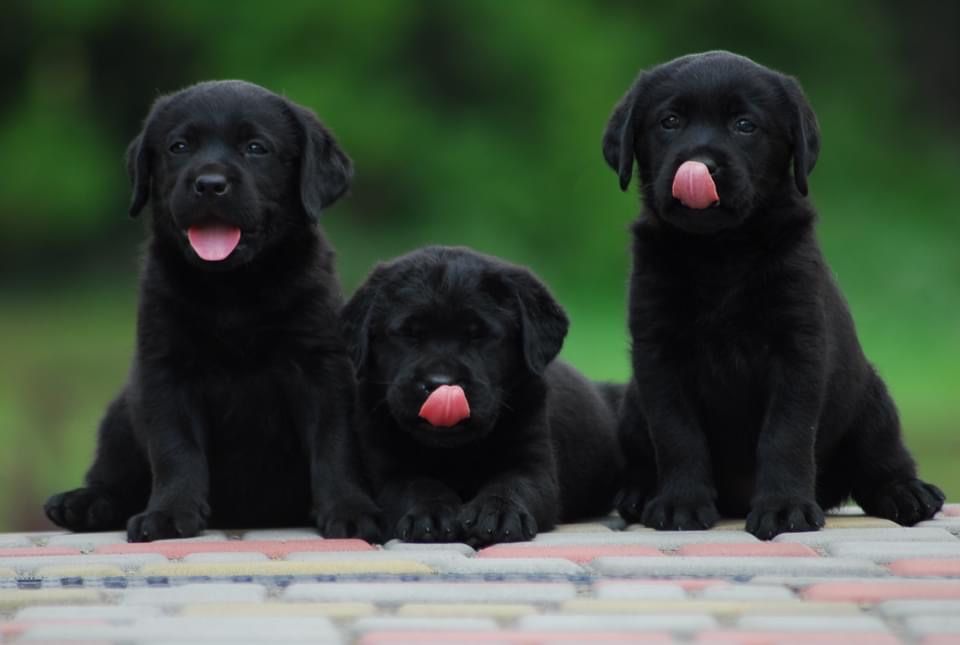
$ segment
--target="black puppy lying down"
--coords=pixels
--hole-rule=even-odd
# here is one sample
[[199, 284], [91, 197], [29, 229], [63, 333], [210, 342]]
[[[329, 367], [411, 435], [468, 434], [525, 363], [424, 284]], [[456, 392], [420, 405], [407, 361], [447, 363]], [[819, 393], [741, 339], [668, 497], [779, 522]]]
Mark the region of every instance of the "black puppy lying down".
[[349, 422], [355, 391], [353, 368], [339, 334], [338, 310], [342, 303], [331, 249], [314, 220], [346, 191], [352, 172], [351, 162], [312, 113], [258, 86], [236, 81], [202, 83], [157, 100], [128, 153], [128, 167], [134, 188], [130, 213], [136, 216], [149, 201], [152, 207], [151, 235], [141, 276], [136, 351], [128, 382], [102, 420], [95, 459], [82, 488], [52, 496], [45, 510], [54, 523], [77, 532], [127, 528], [130, 541], [192, 536], [207, 526], [303, 525], [312, 518], [324, 535], [377, 538], [377, 509], [357, 485], [349, 447]]
[[342, 315], [348, 345], [352, 348], [359, 379], [358, 430], [369, 475], [391, 534], [408, 541], [467, 541], [475, 545], [529, 539], [559, 522], [609, 512], [619, 480], [620, 458], [616, 441], [614, 407], [623, 387], [600, 390], [566, 364], [554, 360], [569, 327], [566, 315], [542, 283], [527, 270], [463, 248], [428, 247], [377, 267], [344, 308]]
[[[747, 516], [746, 530], [764, 539], [785, 531], [813, 530], [824, 524], [822, 509], [836, 506], [851, 495], [866, 512], [909, 525], [932, 516], [942, 506], [943, 494], [917, 478], [915, 465], [902, 442], [897, 412], [884, 384], [862, 352], [848, 308], [821, 253], [814, 232], [815, 212], [806, 198], [807, 181], [820, 149], [816, 118], [797, 81], [725, 51], [686, 56], [642, 73], [615, 109], [604, 136], [603, 153], [625, 190], [637, 159], [644, 209], [634, 226], [634, 265], [631, 279], [629, 313], [634, 377], [627, 392], [621, 428], [629, 483], [617, 504], [623, 517], [663, 529], [707, 528], [722, 514]], [[651, 439], [658, 479], [649, 461]]]

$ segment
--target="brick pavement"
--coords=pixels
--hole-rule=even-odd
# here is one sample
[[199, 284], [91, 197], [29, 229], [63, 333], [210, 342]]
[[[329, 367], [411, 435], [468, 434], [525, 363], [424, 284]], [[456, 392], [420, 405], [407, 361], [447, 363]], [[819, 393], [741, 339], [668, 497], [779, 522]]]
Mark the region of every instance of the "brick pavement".
[[767, 544], [742, 531], [742, 522], [724, 521], [714, 531], [658, 532], [610, 518], [562, 527], [527, 543], [497, 545], [478, 552], [463, 544], [388, 544], [378, 548], [356, 540], [323, 540], [307, 529], [208, 532], [195, 539], [128, 545], [121, 533], [73, 534], [56, 532], [0, 534], [0, 642], [92, 643], [271, 642], [379, 645], [458, 643], [489, 644], [690, 642], [695, 643], [833, 643], [845, 645], [885, 643], [960, 644], [960, 504], [948, 505], [938, 517], [908, 530], [848, 508], [830, 516], [825, 529], [817, 533], [781, 535]]

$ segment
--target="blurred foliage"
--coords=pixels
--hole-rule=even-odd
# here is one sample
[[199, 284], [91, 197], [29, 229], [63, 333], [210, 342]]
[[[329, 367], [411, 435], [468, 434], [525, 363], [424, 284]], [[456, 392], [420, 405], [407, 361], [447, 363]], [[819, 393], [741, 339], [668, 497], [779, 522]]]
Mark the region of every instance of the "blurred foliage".
[[688, 52], [717, 48], [733, 50], [799, 77], [818, 112], [824, 147], [811, 183], [826, 253], [850, 301], [867, 352], [889, 382], [903, 413], [906, 434], [925, 475], [960, 496], [960, 476], [952, 466], [960, 446], [954, 423], [960, 412], [960, 263], [956, 195], [959, 173], [956, 4], [920, 0], [905, 9], [895, 2], [629, 2], [624, 0], [548, 2], [366, 0], [350, 2], [172, 2], [141, 4], [110, 0], [6, 2], [0, 34], [0, 302], [0, 530], [45, 527], [38, 507], [49, 493], [78, 484], [92, 452], [97, 419], [126, 374], [133, 337], [136, 262], [143, 227], [124, 216], [128, 196], [121, 155], [154, 97], [202, 79], [234, 77], [260, 83], [316, 110], [358, 164], [352, 195], [325, 215], [324, 223], [338, 249], [345, 289], [355, 287], [373, 262], [426, 243], [466, 244], [529, 265], [545, 278], [569, 310], [574, 324], [563, 355], [594, 377], [623, 379], [629, 375], [623, 301], [629, 264], [627, 227], [637, 210], [636, 193], [622, 194], [600, 154], [600, 136], [611, 109], [639, 69]]

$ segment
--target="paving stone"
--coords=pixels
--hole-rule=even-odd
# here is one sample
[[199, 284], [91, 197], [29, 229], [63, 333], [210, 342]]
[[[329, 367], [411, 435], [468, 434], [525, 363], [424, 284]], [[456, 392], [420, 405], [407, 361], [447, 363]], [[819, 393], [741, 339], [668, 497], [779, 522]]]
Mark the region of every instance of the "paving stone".
[[530, 604], [482, 603], [446, 603], [442, 604], [428, 603], [407, 603], [399, 607], [395, 614], [399, 616], [434, 617], [485, 617], [501, 619], [511, 619], [526, 615], [538, 613], [538, 608]]
[[340, 562], [347, 561], [352, 563], [407, 562], [415, 562], [425, 565], [436, 572], [448, 573], [455, 572], [465, 567], [472, 558], [468, 558], [458, 551], [452, 550], [395, 550], [385, 551], [378, 550], [362, 552], [338, 552], [328, 553], [314, 552], [304, 553], [296, 552], [288, 554], [285, 560], [290, 561], [319, 562]]
[[240, 539], [246, 541], [276, 541], [283, 542], [295, 540], [313, 540], [322, 539], [315, 528], [303, 527], [305, 528], [267, 529], [259, 529], [243, 531], [240, 536]]
[[957, 559], [916, 558], [897, 560], [889, 563], [889, 570], [896, 575], [907, 577], [960, 577], [960, 556], [953, 556]]
[[27, 547], [12, 547], [0, 548], [0, 558], [29, 557], [64, 556], [82, 554], [78, 548], [29, 546]]
[[234, 616], [272, 616], [276, 617], [291, 616], [323, 616], [334, 619], [352, 619], [376, 614], [376, 608], [372, 603], [356, 602], [305, 603], [299, 602], [222, 602], [217, 601], [183, 606], [177, 615], [186, 616], [218, 616], [224, 618], [230, 618]]
[[0, 548], [20, 548], [33, 546], [33, 542], [30, 538], [28, 534], [0, 534]]
[[159, 606], [91, 605], [74, 606], [68, 605], [35, 605], [19, 609], [15, 616], [15, 620], [22, 621], [89, 620], [99, 620], [109, 622], [129, 622], [142, 618], [162, 615], [162, 610]]
[[700, 632], [695, 639], [694, 643], [712, 643], [721, 644], [732, 643], [744, 645], [806, 645], [810, 644], [825, 645], [897, 645], [901, 642], [894, 634], [872, 631], [863, 632], [845, 631], [812, 631], [800, 633], [792, 631], [728, 630]]
[[257, 562], [166, 563], [145, 565], [141, 570], [141, 575], [178, 577], [193, 576], [225, 577], [234, 576], [318, 575], [401, 574], [432, 574], [436, 571], [425, 564], [416, 561], [396, 558], [391, 560], [368, 560], [282, 561], [272, 560]]
[[937, 516], [950, 517], [960, 517], [960, 504], [945, 504]]
[[464, 558], [460, 560], [452, 560], [443, 565], [443, 569], [437, 569], [446, 573], [469, 574], [511, 574], [528, 575], [545, 574], [568, 575], [583, 575], [586, 569], [567, 559], [560, 558], [536, 557], [538, 558]]
[[887, 600], [902, 599], [937, 599], [960, 598], [960, 581], [870, 580], [872, 581], [825, 582], [808, 586], [801, 592], [801, 596], [807, 600], [831, 601], [836, 600], [854, 602], [874, 603]]
[[511, 630], [494, 632], [430, 631], [388, 631], [367, 633], [358, 641], [359, 645], [417, 645], [439, 643], [445, 644], [462, 643], [473, 645], [547, 645], [560, 644], [571, 645], [578, 644], [585, 645], [599, 642], [608, 645], [628, 645], [636, 643], [670, 643], [674, 641], [669, 633], [641, 632], [589, 631], [584, 630], [572, 633], [555, 631], [519, 631]]
[[943, 541], [954, 542], [958, 541], [950, 532], [939, 528], [899, 527], [892, 528], [873, 528], [857, 529], [853, 528], [835, 529], [822, 529], [818, 531], [780, 534], [774, 538], [774, 542], [792, 542], [804, 544], [814, 547], [823, 547], [834, 543], [846, 541], [893, 541], [902, 542]]
[[461, 543], [411, 543], [398, 540], [392, 540], [383, 545], [384, 549], [390, 551], [411, 551], [424, 552], [433, 551], [442, 552], [453, 551], [469, 557], [475, 554], [476, 550], [467, 544]]
[[78, 564], [76, 565], [55, 565], [38, 567], [32, 575], [39, 578], [48, 579], [77, 578], [89, 579], [94, 578], [101, 578], [113, 576], [125, 576], [124, 570], [116, 565], [108, 564]]
[[127, 589], [123, 594], [121, 602], [126, 605], [176, 606], [190, 604], [208, 602], [264, 602], [268, 591], [263, 585], [250, 583], [198, 583], [158, 588], [137, 588]]
[[954, 615], [950, 616], [942, 615], [937, 616], [908, 616], [904, 621], [908, 631], [914, 634], [920, 635], [931, 634], [955, 634], [960, 641], [960, 616]]
[[824, 529], [858, 529], [881, 528], [899, 528], [900, 525], [890, 520], [882, 518], [869, 516], [844, 516], [827, 516]]
[[861, 541], [839, 542], [827, 545], [825, 549], [828, 554], [840, 557], [854, 557], [871, 560], [880, 563], [887, 563], [898, 559], [933, 558], [960, 558], [960, 540], [951, 541], [915, 542]]
[[512, 543], [495, 545], [481, 550], [477, 553], [477, 558], [564, 558], [577, 563], [586, 563], [597, 557], [606, 556], [646, 556], [653, 557], [660, 556], [664, 554], [654, 547], [642, 545], [615, 544], [607, 545], [552, 545], [518, 546]]
[[0, 590], [0, 611], [10, 611], [33, 605], [95, 604], [102, 604], [107, 596], [99, 590], [87, 589], [55, 589], [20, 589], [16, 590], [6, 589]]
[[534, 544], [538, 543], [549, 544], [627, 544], [652, 546], [661, 549], [675, 549], [687, 544], [704, 543], [761, 543], [756, 537], [743, 531], [716, 530], [702, 531], [659, 531], [633, 525], [623, 532], [614, 532], [609, 535], [592, 535], [578, 536], [574, 534], [542, 534], [537, 536], [533, 542], [519, 544]]
[[737, 627], [743, 629], [767, 631], [828, 631], [832, 632], [845, 631], [865, 632], [870, 631], [885, 632], [889, 630], [882, 620], [874, 616], [856, 613], [849, 615], [748, 615], [740, 617], [737, 622]]
[[375, 631], [490, 631], [497, 629], [498, 623], [491, 618], [473, 617], [417, 617], [395, 616], [374, 616], [357, 619], [351, 626], [351, 632], [356, 633]]
[[943, 517], [919, 523], [917, 526], [923, 528], [938, 528], [946, 530], [956, 536], [960, 536], [960, 517], [953, 516], [955, 517]]
[[913, 615], [960, 615], [960, 599], [956, 600], [892, 600], [879, 603], [876, 608], [880, 613], [887, 616], [898, 617]]
[[705, 576], [796, 575], [831, 575], [880, 576], [886, 573], [882, 566], [865, 560], [841, 558], [753, 557], [742, 558], [728, 557], [676, 557], [658, 558], [638, 557], [632, 558], [602, 557], [594, 560], [588, 567], [602, 574], [621, 575], [668, 576], [672, 575]]
[[671, 577], [667, 579], [647, 578], [634, 578], [630, 580], [616, 579], [600, 579], [594, 582], [593, 587], [594, 592], [597, 597], [631, 597], [620, 595], [633, 593], [629, 590], [636, 586], [641, 588], [640, 593], [644, 593], [642, 589], [657, 586], [677, 587], [686, 593], [695, 593], [709, 587], [727, 585], [732, 584], [725, 580], [713, 578], [693, 578]]
[[192, 541], [188, 540], [180, 541], [175, 540], [146, 543], [113, 544], [97, 547], [95, 552], [102, 554], [160, 553], [169, 558], [182, 558], [189, 554], [208, 552], [256, 552], [263, 553], [272, 558], [284, 557], [287, 553], [314, 551], [322, 552], [331, 551], [367, 551], [375, 549], [369, 543], [358, 539], [328, 540], [315, 538], [311, 539], [280, 541], [230, 540], [217, 541], [207, 540]]
[[565, 582], [537, 583], [521, 582], [516, 583], [500, 582], [406, 582], [361, 583], [342, 582], [338, 583], [293, 583], [282, 594], [284, 599], [295, 601], [359, 601], [396, 604], [429, 602], [458, 603], [492, 602], [497, 603], [558, 603], [575, 597], [577, 592], [575, 585]]
[[674, 600], [687, 598], [687, 594], [683, 587], [677, 584], [618, 581], [605, 581], [594, 584], [594, 594], [596, 598], [610, 600]]
[[334, 625], [326, 617], [233, 617], [228, 622], [218, 618], [196, 617], [158, 617], [139, 620], [131, 625], [92, 625], [88, 626], [66, 625], [39, 626], [26, 632], [21, 639], [26, 641], [39, 640], [61, 640], [65, 641], [90, 640], [153, 642], [163, 640], [197, 642], [339, 642], [340, 638]]
[[760, 542], [743, 544], [731, 543], [703, 543], [682, 545], [677, 551], [677, 555], [685, 556], [738, 557], [818, 557], [818, 553], [805, 544], [787, 543]]
[[53, 556], [4, 558], [0, 559], [0, 567], [13, 569], [21, 576], [30, 575], [39, 568], [51, 566], [75, 566], [108, 565], [119, 567], [125, 571], [136, 571], [145, 565], [153, 563], [168, 563], [167, 557], [157, 553], [139, 553], [137, 554], [98, 555]]
[[798, 599], [791, 589], [785, 586], [775, 585], [745, 584], [732, 584], [706, 588], [698, 594], [698, 598], [714, 600], [781, 600]]
[[580, 598], [564, 602], [562, 609], [565, 613], [579, 614], [652, 614], [656, 615], [677, 614], [708, 614], [712, 615], [771, 614], [794, 615], [804, 614], [827, 615], [841, 615], [860, 614], [859, 606], [853, 603], [803, 602], [796, 598], [787, 600], [704, 600], [697, 599], [679, 600], [616, 600]]
[[125, 531], [113, 531], [111, 532], [67, 533], [51, 536], [46, 542], [46, 546], [51, 547], [55, 546], [60, 547], [71, 547], [81, 549], [86, 551], [91, 550], [99, 546], [114, 544], [127, 544], [127, 535]]
[[519, 618], [516, 623], [516, 629], [523, 631], [586, 631], [663, 631], [687, 633], [716, 628], [717, 622], [713, 616], [705, 614], [646, 615], [602, 615], [580, 614], [556, 614], [552, 615], [532, 615]]
[[15, 569], [8, 567], [0, 567], [0, 579], [7, 578], [15, 578], [17, 574]]
[[250, 552], [208, 552], [192, 553], [188, 554], [182, 558], [182, 562], [187, 563], [199, 564], [216, 563], [243, 563], [267, 561], [270, 559], [266, 554], [259, 552], [254, 551]]

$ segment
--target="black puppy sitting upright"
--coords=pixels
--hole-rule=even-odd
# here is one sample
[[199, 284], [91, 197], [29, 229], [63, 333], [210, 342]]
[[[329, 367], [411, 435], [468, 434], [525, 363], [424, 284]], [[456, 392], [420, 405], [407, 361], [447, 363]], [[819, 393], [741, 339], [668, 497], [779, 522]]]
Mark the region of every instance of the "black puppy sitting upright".
[[136, 351], [127, 385], [109, 408], [101, 425], [96, 456], [83, 488], [52, 496], [45, 508], [51, 521], [77, 531], [127, 528], [130, 541], [192, 536], [208, 526], [303, 525], [312, 517], [324, 535], [377, 538], [377, 509], [356, 482], [349, 445], [349, 420], [355, 388], [352, 366], [339, 335], [338, 310], [342, 302], [331, 249], [314, 220], [347, 190], [353, 165], [313, 113], [255, 85], [238, 81], [205, 82], [157, 100], [128, 152], [128, 169], [134, 186], [130, 214], [136, 216], [149, 201], [152, 207], [151, 235], [141, 276]]
[[[747, 517], [747, 531], [767, 539], [781, 532], [812, 530], [824, 525], [823, 508], [834, 507], [851, 495], [865, 511], [909, 525], [932, 516], [943, 504], [941, 491], [917, 479], [914, 462], [902, 442], [897, 412], [881, 379], [862, 353], [848, 308], [823, 258], [814, 234], [815, 212], [806, 198], [808, 177], [819, 153], [819, 132], [814, 114], [797, 81], [726, 51], [682, 57], [642, 73], [615, 109], [603, 139], [604, 158], [619, 175], [622, 190], [630, 183], [634, 159], [638, 162], [644, 211], [635, 225], [629, 312], [634, 377], [627, 394], [621, 426], [629, 482], [619, 501], [621, 515], [660, 529], [704, 529], [715, 523], [719, 512]], [[654, 483], [649, 459], [651, 439], [658, 477]]]
[[606, 386], [602, 391], [556, 357], [568, 328], [567, 317], [544, 285], [525, 269], [462, 248], [428, 247], [377, 267], [342, 310], [347, 342], [352, 348], [359, 375], [359, 411], [357, 429], [372, 483], [392, 535], [409, 541], [467, 541], [475, 545], [530, 539], [540, 530], [549, 530], [557, 521], [608, 513], [619, 481], [621, 459], [616, 441], [614, 403], [622, 394], [622, 387]]

